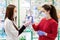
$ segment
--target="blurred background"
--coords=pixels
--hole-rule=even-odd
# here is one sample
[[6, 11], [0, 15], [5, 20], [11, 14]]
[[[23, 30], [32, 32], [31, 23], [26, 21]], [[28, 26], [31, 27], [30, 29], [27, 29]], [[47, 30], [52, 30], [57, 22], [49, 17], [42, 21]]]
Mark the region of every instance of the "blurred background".
[[[57, 13], [57, 15], [59, 19], [57, 20], [59, 21], [58, 25], [59, 23], [58, 28], [58, 34], [56, 40], [60, 40], [60, 30], [59, 32], [60, 28], [60, 0], [0, 0], [0, 40], [6, 40], [6, 36], [8, 35], [5, 34], [4, 27], [4, 20], [6, 8], [9, 4], [14, 4], [17, 8], [18, 13], [17, 16], [17, 22], [16, 20], [18, 28], [20, 28], [27, 19], [26, 18], [27, 16], [32, 15], [33, 16], [35, 20], [34, 21], [38, 23], [43, 17], [43, 15], [41, 13], [39, 16], [39, 12], [40, 10], [42, 5], [46, 3], [48, 4], [52, 4], [56, 7]], [[29, 27], [26, 28], [23, 33], [19, 36], [19, 40], [38, 40], [38, 36], [36, 32], [35, 32], [31, 26], [30, 24]]]

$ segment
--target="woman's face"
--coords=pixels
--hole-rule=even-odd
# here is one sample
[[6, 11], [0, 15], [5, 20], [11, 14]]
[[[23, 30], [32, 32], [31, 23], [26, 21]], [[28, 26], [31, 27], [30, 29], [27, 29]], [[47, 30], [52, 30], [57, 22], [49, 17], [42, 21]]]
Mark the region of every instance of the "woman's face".
[[17, 8], [14, 8], [14, 17], [18, 16], [17, 15]]
[[17, 8], [15, 6], [14, 11], [14, 13], [17, 13]]
[[49, 14], [50, 16], [49, 11], [47, 11], [43, 8], [41, 8], [41, 11], [43, 15], [45, 18], [49, 16]]
[[43, 8], [41, 8], [41, 11], [46, 14], [49, 12], [47, 11]]

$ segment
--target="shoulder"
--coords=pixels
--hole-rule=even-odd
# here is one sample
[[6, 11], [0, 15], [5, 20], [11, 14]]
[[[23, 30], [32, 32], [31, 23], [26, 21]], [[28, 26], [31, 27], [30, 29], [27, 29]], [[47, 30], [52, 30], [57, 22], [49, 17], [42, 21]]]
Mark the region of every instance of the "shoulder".
[[41, 18], [41, 21], [46, 21], [46, 18]]
[[7, 18], [5, 20], [6, 25], [7, 24], [9, 24], [13, 22]]
[[46, 18], [43, 18], [39, 21], [41, 22], [45, 22], [46, 20]]
[[58, 25], [58, 23], [53, 19], [51, 19], [50, 24], [53, 25]]
[[56, 22], [53, 18], [51, 21], [52, 23], [56, 23], [57, 25], [57, 20]]

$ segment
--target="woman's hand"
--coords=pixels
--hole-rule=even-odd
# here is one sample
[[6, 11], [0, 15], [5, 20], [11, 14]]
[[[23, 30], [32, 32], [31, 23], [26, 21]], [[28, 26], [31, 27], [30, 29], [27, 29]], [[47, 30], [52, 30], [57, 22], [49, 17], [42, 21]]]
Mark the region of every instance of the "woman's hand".
[[41, 30], [37, 31], [37, 34], [40, 36], [47, 36], [47, 33], [43, 31], [39, 31]]
[[31, 21], [28, 21], [24, 23], [25, 28], [26, 27], [30, 25], [31, 23]]

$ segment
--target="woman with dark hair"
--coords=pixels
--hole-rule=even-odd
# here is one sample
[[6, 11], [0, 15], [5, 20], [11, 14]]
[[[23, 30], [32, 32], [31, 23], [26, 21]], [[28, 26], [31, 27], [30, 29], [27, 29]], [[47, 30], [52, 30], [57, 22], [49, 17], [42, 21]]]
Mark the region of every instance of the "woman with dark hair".
[[18, 40], [18, 35], [20, 35], [24, 30], [30, 23], [31, 22], [27, 22], [19, 29], [17, 28], [14, 22], [14, 18], [16, 17], [17, 13], [16, 6], [14, 5], [8, 5], [8, 7], [6, 9], [5, 22], [5, 28], [4, 26], [5, 30], [5, 31], [7, 35], [6, 40]]
[[55, 7], [53, 5], [49, 5], [45, 4], [46, 5], [43, 5], [41, 10], [44, 14], [45, 16], [46, 17], [42, 19], [38, 25], [37, 26], [34, 22], [33, 24], [34, 25], [32, 25], [35, 31], [37, 31], [37, 32], [39, 36], [39, 40], [55, 40], [56, 36], [57, 38], [58, 28], [58, 22], [57, 13]]

